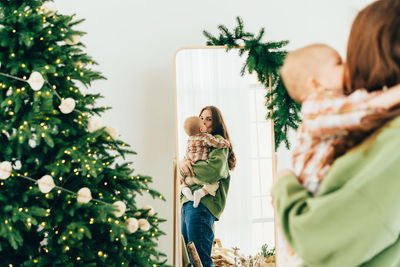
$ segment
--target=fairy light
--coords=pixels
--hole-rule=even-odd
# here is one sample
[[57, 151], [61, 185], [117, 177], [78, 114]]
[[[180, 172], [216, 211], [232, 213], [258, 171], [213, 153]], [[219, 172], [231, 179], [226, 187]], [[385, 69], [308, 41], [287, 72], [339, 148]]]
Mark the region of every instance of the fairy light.
[[10, 55], [11, 57], [15, 57], [15, 53], [11, 53]]

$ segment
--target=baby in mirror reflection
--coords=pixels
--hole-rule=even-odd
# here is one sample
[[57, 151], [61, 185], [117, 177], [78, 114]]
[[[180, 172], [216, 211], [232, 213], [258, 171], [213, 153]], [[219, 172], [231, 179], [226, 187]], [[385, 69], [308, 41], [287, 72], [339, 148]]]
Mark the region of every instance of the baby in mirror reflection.
[[[207, 133], [207, 129], [206, 127], [199, 117], [193, 116], [186, 119], [184, 123], [184, 129], [188, 136], [185, 159], [191, 160], [192, 164], [200, 160], [207, 160], [211, 148], [228, 148], [230, 145], [229, 141], [221, 137], [219, 138]], [[182, 194], [189, 200], [194, 202], [193, 207], [197, 208], [202, 197], [209, 194], [214, 196], [219, 186], [219, 182], [210, 184], [202, 182], [194, 177], [189, 177], [184, 178], [180, 172], [180, 189]], [[201, 184], [203, 187], [193, 192], [188, 187], [195, 184]]]
[[388, 90], [380, 90], [376, 92], [368, 92], [362, 89], [356, 90], [351, 95], [345, 95], [344, 88], [344, 82], [345, 66], [338, 52], [330, 46], [323, 44], [313, 44], [291, 52], [287, 56], [281, 69], [281, 76], [289, 95], [297, 102], [302, 104], [301, 112], [303, 116], [302, 122], [297, 131], [298, 145], [293, 152], [292, 159], [294, 172], [305, 187], [314, 195], [318, 193], [321, 181], [327, 174], [330, 167], [334, 160], [356, 145], [367, 135], [379, 127], [386, 121], [400, 114], [399, 110], [400, 98], [400, 86], [396, 86]]

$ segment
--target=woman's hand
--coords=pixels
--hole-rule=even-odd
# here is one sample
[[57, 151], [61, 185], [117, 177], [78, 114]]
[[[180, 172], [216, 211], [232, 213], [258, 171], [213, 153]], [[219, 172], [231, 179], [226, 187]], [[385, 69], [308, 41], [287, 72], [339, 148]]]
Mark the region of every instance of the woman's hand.
[[185, 158], [183, 158], [179, 163], [179, 169], [187, 176], [192, 177], [194, 176], [194, 172], [192, 166], [193, 163], [189, 160]]

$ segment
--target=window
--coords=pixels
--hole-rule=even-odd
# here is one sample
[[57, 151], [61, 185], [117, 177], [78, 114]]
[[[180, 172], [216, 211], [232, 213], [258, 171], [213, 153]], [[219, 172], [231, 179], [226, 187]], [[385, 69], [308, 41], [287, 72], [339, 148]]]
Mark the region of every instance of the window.
[[263, 85], [256, 81], [254, 77], [249, 76], [249, 116], [251, 144], [250, 153], [251, 182], [252, 184], [251, 194], [252, 204], [251, 221], [252, 233], [252, 251], [259, 252], [262, 245], [267, 244], [274, 247], [274, 212], [272, 207], [270, 194], [273, 178], [272, 166], [273, 166], [272, 158], [271, 123], [266, 117], [267, 111], [265, 105], [265, 100], [266, 90]]

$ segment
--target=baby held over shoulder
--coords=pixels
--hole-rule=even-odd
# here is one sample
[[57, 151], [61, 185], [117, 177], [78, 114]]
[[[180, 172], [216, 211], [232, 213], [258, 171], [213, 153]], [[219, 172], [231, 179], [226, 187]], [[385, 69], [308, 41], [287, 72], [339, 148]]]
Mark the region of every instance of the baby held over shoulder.
[[335, 159], [357, 144], [353, 136], [365, 136], [382, 125], [387, 120], [399, 114], [400, 94], [400, 86], [396, 86], [387, 91], [371, 92], [360, 89], [348, 96], [344, 94], [344, 82], [345, 65], [337, 51], [328, 45], [322, 44], [313, 44], [291, 52], [287, 56], [281, 70], [281, 75], [289, 95], [296, 101], [302, 104], [302, 110], [303, 120], [297, 132], [297, 137], [300, 144], [295, 148], [292, 159], [294, 171], [302, 184], [314, 194], [318, 192], [319, 184], [328, 172], [331, 165]]

